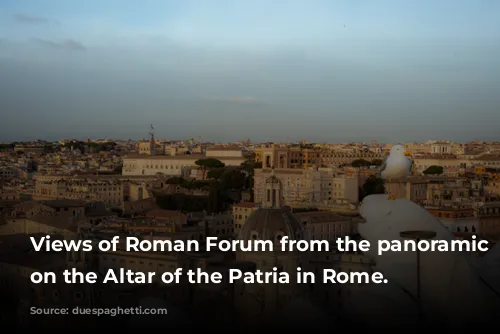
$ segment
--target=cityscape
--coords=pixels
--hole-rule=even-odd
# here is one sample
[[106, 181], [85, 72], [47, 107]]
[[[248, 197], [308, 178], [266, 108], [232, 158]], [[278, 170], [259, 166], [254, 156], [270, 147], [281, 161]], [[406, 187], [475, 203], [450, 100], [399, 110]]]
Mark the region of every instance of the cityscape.
[[[458, 239], [470, 239], [473, 235], [494, 245], [500, 236], [500, 143], [475, 142], [463, 143], [436, 141], [403, 144], [405, 154], [412, 162], [411, 175], [396, 179], [382, 180], [379, 173], [380, 167], [394, 145], [371, 143], [322, 144], [316, 143], [253, 143], [248, 140], [230, 143], [206, 143], [192, 139], [176, 141], [158, 139], [151, 129], [148, 139], [139, 141], [81, 140], [68, 139], [55, 142], [22, 142], [1, 144], [1, 202], [2, 218], [0, 229], [1, 261], [5, 275], [2, 279], [4, 302], [11, 301], [5, 320], [26, 326], [54, 326], [51, 317], [28, 317], [30, 307], [63, 304], [88, 307], [121, 305], [136, 306], [153, 297], [178, 310], [203, 315], [203, 321], [220, 321], [220, 307], [232, 309], [240, 321], [253, 321], [254, 317], [279, 319], [281, 312], [298, 312], [304, 316], [313, 309], [329, 323], [341, 315], [354, 290], [364, 288], [356, 285], [315, 285], [305, 290], [302, 285], [288, 284], [284, 287], [261, 285], [232, 286], [243, 291], [235, 296], [225, 284], [215, 286], [186, 284], [148, 287], [131, 284], [116, 288], [112, 286], [35, 285], [30, 282], [30, 273], [55, 268], [62, 270], [72, 268], [105, 274], [109, 269], [158, 272], [175, 271], [179, 268], [202, 268], [206, 271], [228, 271], [234, 267], [244, 271], [272, 271], [274, 266], [293, 273], [299, 262], [312, 272], [332, 267], [345, 272], [356, 271], [371, 272], [377, 268], [373, 258], [360, 252], [317, 252], [280, 254], [261, 252], [141, 252], [131, 251], [63, 254], [32, 251], [29, 239], [20, 237], [49, 235], [70, 240], [133, 236], [141, 240], [194, 240], [202, 242], [209, 236], [224, 240], [273, 240], [278, 235], [334, 242], [339, 237], [359, 238], [358, 225], [364, 221], [359, 212], [364, 198], [374, 194], [386, 194], [394, 199], [403, 198], [418, 204], [432, 214]], [[60, 322], [62, 327], [88, 325], [89, 319], [82, 320], [77, 317], [69, 322]], [[206, 310], [206, 304], [218, 305], [213, 314]], [[269, 189], [277, 190], [278, 196], [269, 199]]]
[[[172, 0], [63, 2], [54, 0], [1, 0], [0, 5], [0, 322], [4, 329], [90, 331], [104, 327], [120, 330], [170, 329], [259, 333], [274, 330], [335, 331], [409, 329], [476, 330], [497, 325], [500, 314], [500, 79], [500, 1], [354, 1]], [[335, 282], [318, 279], [322, 274], [369, 277], [365, 282]], [[394, 250], [397, 243], [408, 245], [429, 243], [441, 248]], [[191, 282], [187, 271], [217, 278], [218, 282]], [[93, 282], [63, 280], [70, 273], [92, 278]], [[116, 243], [117, 250], [90, 247], [103, 242]], [[325, 247], [303, 251], [293, 247], [302, 243]], [[81, 249], [50, 249], [54, 245], [86, 245]], [[251, 248], [251, 244], [267, 245], [265, 251]], [[299, 272], [317, 280], [302, 281]], [[44, 283], [40, 276], [58, 278]], [[374, 249], [381, 240], [385, 249]], [[266, 279], [251, 282], [258, 274]]]

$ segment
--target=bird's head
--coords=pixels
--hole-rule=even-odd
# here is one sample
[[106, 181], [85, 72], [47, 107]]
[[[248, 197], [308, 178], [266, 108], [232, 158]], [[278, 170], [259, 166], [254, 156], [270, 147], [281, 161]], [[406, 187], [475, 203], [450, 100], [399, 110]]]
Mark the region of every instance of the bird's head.
[[399, 145], [394, 145], [391, 149], [390, 154], [404, 154], [406, 150], [405, 149], [403, 146], [398, 144]]

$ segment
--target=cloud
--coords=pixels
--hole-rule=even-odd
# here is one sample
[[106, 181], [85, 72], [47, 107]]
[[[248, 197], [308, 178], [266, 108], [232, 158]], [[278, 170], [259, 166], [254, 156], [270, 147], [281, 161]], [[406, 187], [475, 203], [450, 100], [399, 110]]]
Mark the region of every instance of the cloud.
[[263, 101], [253, 97], [210, 97], [206, 99], [208, 100], [218, 102], [234, 103], [239, 104], [259, 104], [265, 102]]
[[38, 38], [35, 38], [31, 40], [33, 41], [51, 48], [60, 49], [74, 50], [76, 51], [85, 50], [86, 48], [83, 44], [77, 41], [71, 39], [67, 39], [63, 40], [60, 42], [55, 42], [50, 40], [46, 40]]
[[16, 22], [24, 24], [47, 24], [51, 22], [48, 19], [40, 17], [29, 16], [22, 14], [15, 14], [13, 17]]

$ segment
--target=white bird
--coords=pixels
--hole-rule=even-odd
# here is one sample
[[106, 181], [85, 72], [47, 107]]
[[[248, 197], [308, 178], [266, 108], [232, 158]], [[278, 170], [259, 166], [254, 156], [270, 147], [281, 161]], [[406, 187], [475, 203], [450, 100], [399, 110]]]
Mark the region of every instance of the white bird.
[[385, 160], [381, 166], [379, 171], [380, 175], [383, 179], [402, 178], [411, 175], [412, 163], [404, 153], [405, 151], [403, 145], [396, 145], [391, 148], [389, 156]]
[[[373, 304], [368, 302], [371, 295], [380, 308], [380, 299], [384, 299], [384, 312], [378, 312], [379, 321], [383, 321], [383, 314], [390, 318], [403, 317], [409, 324], [412, 320], [411, 313], [412, 308], [407, 299], [417, 300], [416, 255], [414, 251], [398, 251], [394, 248], [380, 255], [378, 246], [380, 240], [387, 240], [393, 244], [406, 242], [399, 234], [404, 231], [433, 231], [437, 235], [427, 242], [438, 240], [449, 242], [456, 239], [440, 220], [420, 205], [406, 199], [393, 199], [385, 195], [370, 195], [363, 199], [360, 209], [360, 214], [366, 222], [358, 224], [358, 231], [362, 238], [370, 242], [372, 246], [365, 254], [371, 257], [376, 264], [376, 270], [381, 272], [390, 284], [366, 285], [369, 291], [361, 296], [357, 304], [353, 299], [352, 306], [360, 315], [368, 312]], [[420, 256], [420, 275], [421, 289], [420, 306], [424, 314], [437, 317], [433, 321], [460, 328], [475, 323], [487, 323], [499, 317], [500, 298], [493, 284], [494, 279], [500, 277], [492, 275], [490, 281], [485, 284], [486, 277], [482, 278], [467, 252], [435, 251], [421, 251]], [[490, 267], [497, 266], [500, 262], [490, 261]], [[398, 289], [407, 292], [402, 294]], [[366, 305], [367, 310], [361, 309]], [[388, 319], [384, 318], [387, 324]]]

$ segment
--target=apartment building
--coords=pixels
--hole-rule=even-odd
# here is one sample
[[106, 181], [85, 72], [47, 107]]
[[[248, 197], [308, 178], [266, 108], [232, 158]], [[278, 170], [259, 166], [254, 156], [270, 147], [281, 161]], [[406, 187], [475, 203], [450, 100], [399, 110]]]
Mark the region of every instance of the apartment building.
[[123, 204], [123, 193], [122, 182], [118, 180], [92, 179], [72, 179], [66, 178], [56, 179], [49, 179], [39, 178], [36, 182], [33, 199], [36, 200], [71, 199], [89, 201], [97, 201], [102, 202], [110, 206], [121, 207]]
[[303, 168], [305, 169], [313, 167], [336, 167], [343, 164], [348, 164], [356, 160], [363, 160], [372, 161], [378, 159], [383, 159], [386, 153], [367, 151], [344, 152], [322, 147], [315, 147], [310, 145], [292, 146], [271, 144], [254, 149], [255, 155], [257, 161], [262, 162], [263, 168]]
[[0, 226], [0, 234], [4, 235], [9, 234], [26, 234], [43, 233], [56, 235], [60, 235], [64, 237], [72, 237], [77, 234], [79, 223], [86, 223], [85, 212], [88, 203], [82, 201], [74, 200], [50, 200], [37, 202], [35, 201], [21, 203], [15, 206], [13, 211], [9, 215], [5, 217], [6, 224]]
[[464, 178], [432, 177], [428, 179], [426, 200], [424, 204], [428, 206], [437, 207], [450, 206], [458, 202], [462, 202], [470, 200], [471, 180]]
[[477, 216], [479, 220], [478, 225], [478, 234], [484, 238], [491, 239], [496, 241], [500, 240], [500, 201], [485, 202], [477, 211]]
[[427, 199], [427, 191], [428, 177], [421, 177], [416, 176], [412, 177], [408, 177], [400, 180], [388, 180], [384, 182], [386, 193], [397, 198], [404, 198], [412, 201], [418, 203], [424, 203]]
[[243, 226], [250, 215], [252, 213], [258, 209], [258, 207], [255, 203], [251, 202], [239, 202], [241, 203], [234, 204], [232, 208], [232, 212], [234, 224], [234, 235], [237, 236], [240, 230]]

